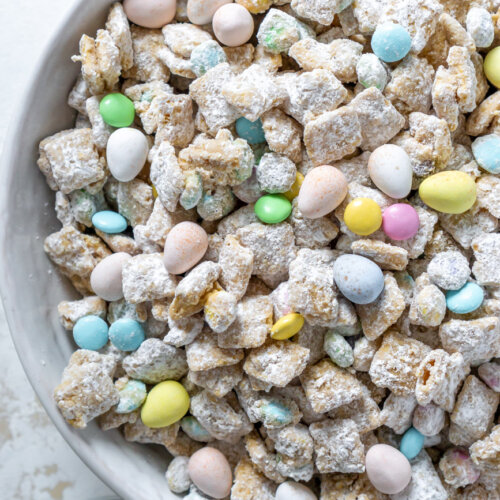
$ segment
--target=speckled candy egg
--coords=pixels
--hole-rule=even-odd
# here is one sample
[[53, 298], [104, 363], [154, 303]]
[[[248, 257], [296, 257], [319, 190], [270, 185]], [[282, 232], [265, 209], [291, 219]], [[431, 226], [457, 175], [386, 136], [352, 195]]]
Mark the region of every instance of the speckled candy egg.
[[147, 28], [160, 28], [172, 21], [176, 12], [176, 0], [124, 0], [123, 5], [124, 10], [129, 20], [135, 24]]
[[186, 221], [178, 224], [171, 229], [167, 236], [164, 249], [164, 264], [169, 273], [174, 274], [182, 274], [199, 262], [204, 255], [208, 247], [208, 238], [204, 229], [199, 225], [192, 222]]
[[399, 199], [404, 198], [409, 194], [411, 189], [413, 172], [410, 159], [407, 153], [400, 147], [395, 145], [387, 144], [376, 149], [370, 156], [368, 163], [368, 169], [370, 177], [376, 186], [384, 193], [392, 198]]
[[214, 498], [219, 499], [223, 498], [229, 495], [232, 483], [232, 475], [231, 468], [225, 456], [217, 449], [210, 447], [204, 447], [193, 454], [189, 459], [188, 470], [191, 479], [196, 486], [204, 493]]
[[211, 22], [216, 11], [222, 6], [232, 2], [232, 0], [187, 0], [187, 15], [190, 22], [194, 24], [203, 25]]
[[280, 484], [276, 491], [275, 500], [317, 500], [316, 496], [308, 487], [303, 484], [297, 482], [291, 481], [287, 481]]
[[379, 266], [367, 258], [358, 255], [346, 254], [341, 256], [335, 261], [333, 270], [335, 282], [343, 295], [352, 302], [356, 304], [367, 304], [375, 301], [383, 290], [384, 286], [384, 279], [383, 274]]
[[254, 22], [251, 14], [241, 5], [233, 3], [229, 3], [219, 8], [215, 13], [213, 17], [212, 24], [213, 30], [217, 39], [223, 44], [227, 46], [233, 47], [242, 45], [248, 41], [252, 36], [254, 29]]
[[411, 466], [408, 460], [400, 451], [393, 447], [385, 444], [378, 444], [373, 446], [368, 450], [365, 460], [366, 472], [370, 481], [377, 490], [386, 494], [395, 494], [401, 492], [409, 483], [411, 479]]
[[303, 181], [298, 198], [298, 207], [300, 211], [304, 216], [312, 219], [321, 217], [331, 212], [341, 204], [347, 194], [347, 181], [344, 174], [335, 167], [324, 165], [315, 168], [308, 172]]
[[123, 298], [122, 281], [122, 268], [124, 263], [132, 257], [124, 252], [119, 252], [111, 255], [100, 261], [91, 273], [90, 282], [92, 289], [96, 295], [107, 301], [115, 301]]
[[386, 235], [390, 238], [397, 241], [401, 241], [409, 239], [416, 235], [420, 226], [420, 220], [417, 212], [411, 205], [404, 203], [398, 203], [388, 207], [383, 211], [382, 218], [382, 228]]
[[390, 63], [398, 61], [404, 58], [410, 52], [412, 40], [408, 32], [403, 26], [389, 22], [378, 26], [377, 27], [371, 41], [371, 46], [375, 55], [385, 62]]
[[116, 413], [124, 414], [134, 411], [142, 405], [146, 398], [147, 392], [146, 386], [143, 381], [135, 380], [119, 379], [116, 383], [116, 388], [119, 390], [120, 400], [115, 409]]

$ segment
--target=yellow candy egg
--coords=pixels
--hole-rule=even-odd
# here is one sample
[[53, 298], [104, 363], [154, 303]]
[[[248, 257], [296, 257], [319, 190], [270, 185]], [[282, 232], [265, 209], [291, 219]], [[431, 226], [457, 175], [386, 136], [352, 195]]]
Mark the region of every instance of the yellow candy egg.
[[500, 88], [500, 47], [496, 47], [488, 53], [484, 61], [484, 71], [487, 78], [495, 87]]
[[433, 175], [425, 179], [421, 184], [419, 188], [419, 195], [423, 202], [430, 207], [440, 212], [452, 214], [460, 214], [470, 209], [473, 205], [476, 199], [476, 186], [474, 180], [470, 175], [460, 171], [445, 171]]
[[298, 196], [300, 189], [304, 180], [304, 175], [297, 171], [295, 180], [289, 191], [283, 193], [286, 198], [291, 202]]
[[380, 206], [373, 200], [369, 198], [356, 198], [347, 205], [344, 214], [344, 221], [350, 231], [356, 234], [365, 236], [371, 234], [379, 229], [382, 223], [382, 214]]
[[271, 330], [271, 337], [276, 340], [282, 340], [287, 339], [295, 335], [300, 331], [304, 324], [304, 318], [301, 314], [297, 313], [290, 313], [280, 318], [273, 326]]
[[158, 196], [158, 193], [154, 185], [150, 185], [152, 186], [152, 193], [155, 200]]
[[154, 386], [148, 394], [141, 411], [141, 419], [146, 426], [152, 428], [159, 428], [168, 426], [180, 420], [188, 411], [190, 404], [190, 399], [188, 394], [184, 387], [178, 382], [170, 380], [162, 382]]

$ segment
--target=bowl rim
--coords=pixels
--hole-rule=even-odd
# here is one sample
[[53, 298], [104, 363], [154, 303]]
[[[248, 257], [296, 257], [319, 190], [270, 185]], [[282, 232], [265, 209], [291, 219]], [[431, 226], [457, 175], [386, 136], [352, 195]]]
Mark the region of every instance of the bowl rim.
[[[15, 106], [8, 124], [7, 132], [5, 136], [0, 164], [0, 221], [2, 222], [0, 230], [0, 249], [1, 255], [6, 255], [6, 247], [8, 234], [5, 214], [8, 212], [8, 193], [15, 170], [11, 165], [15, 164], [15, 149], [16, 137], [22, 136], [23, 123], [29, 119], [31, 96], [35, 89], [37, 80], [41, 73], [46, 61], [51, 56], [51, 49], [74, 17], [78, 15], [79, 8], [87, 0], [75, 0], [74, 4], [62, 19], [54, 31], [46, 40], [43, 48], [29, 75], [21, 96]], [[130, 498], [126, 488], [115, 477], [108, 475], [95, 464], [85, 447], [81, 447], [72, 434], [68, 425], [60, 416], [57, 409], [52, 403], [51, 395], [44, 392], [37, 385], [31, 368], [25, 357], [20, 337], [13, 335], [14, 318], [9, 306], [8, 292], [4, 279], [0, 284], [0, 295], [10, 335], [19, 359], [29, 382], [45, 411], [58, 431], [73, 451], [94, 474], [120, 498]], [[0, 269], [4, 277], [8, 273], [8, 264], [4, 259], [0, 259]]]

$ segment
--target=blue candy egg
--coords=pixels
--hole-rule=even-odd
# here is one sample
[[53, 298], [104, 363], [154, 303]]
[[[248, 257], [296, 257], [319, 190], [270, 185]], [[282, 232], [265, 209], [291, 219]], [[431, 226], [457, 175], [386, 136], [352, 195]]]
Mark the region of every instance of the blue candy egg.
[[92, 218], [92, 223], [95, 228], [105, 233], [112, 234], [120, 233], [124, 231], [127, 227], [127, 222], [125, 218], [120, 214], [116, 212], [107, 210], [95, 213]]
[[446, 304], [448, 309], [453, 312], [459, 314], [466, 314], [474, 311], [480, 307], [484, 299], [484, 291], [480, 286], [472, 282], [468, 282], [463, 287], [458, 290], [451, 290], [446, 292]]
[[242, 117], [236, 121], [236, 131], [239, 137], [243, 138], [250, 144], [258, 144], [263, 143], [266, 141], [264, 132], [260, 118], [254, 122]]
[[199, 45], [192, 50], [190, 58], [191, 68], [197, 77], [203, 76], [207, 71], [221, 63], [227, 62], [227, 57], [222, 47], [214, 40], [209, 40]]
[[377, 57], [385, 62], [389, 63], [398, 61], [404, 58], [410, 51], [412, 40], [407, 30], [403, 27], [397, 24], [391, 23], [386, 23], [378, 26], [371, 40], [371, 44], [373, 51]]
[[472, 144], [472, 151], [477, 162], [483, 169], [493, 174], [497, 174], [500, 173], [500, 136], [493, 134], [478, 137]]
[[180, 423], [182, 430], [190, 437], [195, 441], [204, 442], [208, 442], [213, 439], [211, 435], [199, 422], [195, 417], [191, 416], [183, 417]]
[[275, 427], [287, 425], [293, 421], [293, 414], [291, 410], [286, 406], [282, 403], [278, 401], [268, 401], [260, 406], [260, 410], [261, 418], [264, 423], [269, 426]]
[[400, 450], [403, 455], [409, 460], [413, 459], [419, 454], [423, 447], [424, 443], [424, 437], [419, 431], [412, 427], [411, 427], [404, 434], [400, 443]]
[[125, 351], [133, 351], [137, 349], [145, 339], [145, 333], [140, 323], [134, 320], [127, 318], [123, 318], [113, 322], [109, 329], [109, 339], [114, 346], [120, 350]]
[[116, 413], [121, 413], [121, 414], [133, 412], [142, 405], [146, 398], [147, 394], [146, 385], [141, 381], [132, 379], [127, 381], [124, 385], [118, 388], [120, 399], [119, 403], [115, 409]]
[[91, 316], [86, 316], [79, 319], [74, 326], [73, 331], [73, 337], [76, 344], [82, 349], [95, 350], [99, 350], [107, 344], [108, 340], [108, 326], [106, 322], [98, 316], [90, 315]]
[[334, 279], [341, 293], [352, 302], [356, 304], [367, 304], [376, 300], [383, 290], [384, 286], [384, 276], [379, 266], [367, 258], [357, 255], [348, 254], [340, 256], [335, 262], [333, 268]]

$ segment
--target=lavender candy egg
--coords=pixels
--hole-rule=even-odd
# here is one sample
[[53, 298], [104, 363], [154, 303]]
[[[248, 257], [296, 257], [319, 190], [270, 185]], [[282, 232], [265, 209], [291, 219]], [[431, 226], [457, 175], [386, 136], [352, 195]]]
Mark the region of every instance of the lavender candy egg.
[[216, 11], [222, 6], [232, 2], [232, 0], [188, 0], [187, 5], [187, 15], [190, 22], [194, 24], [203, 25], [211, 22]]
[[115, 301], [123, 298], [122, 281], [122, 269], [125, 262], [129, 260], [131, 256], [124, 252], [119, 252], [111, 255], [100, 261], [91, 273], [90, 282], [92, 289], [96, 295], [107, 301]]
[[232, 483], [232, 475], [231, 468], [225, 456], [218, 450], [208, 446], [199, 450], [192, 455], [189, 460], [188, 469], [189, 475], [194, 484], [204, 493], [214, 498], [219, 499], [223, 498], [229, 495]]

